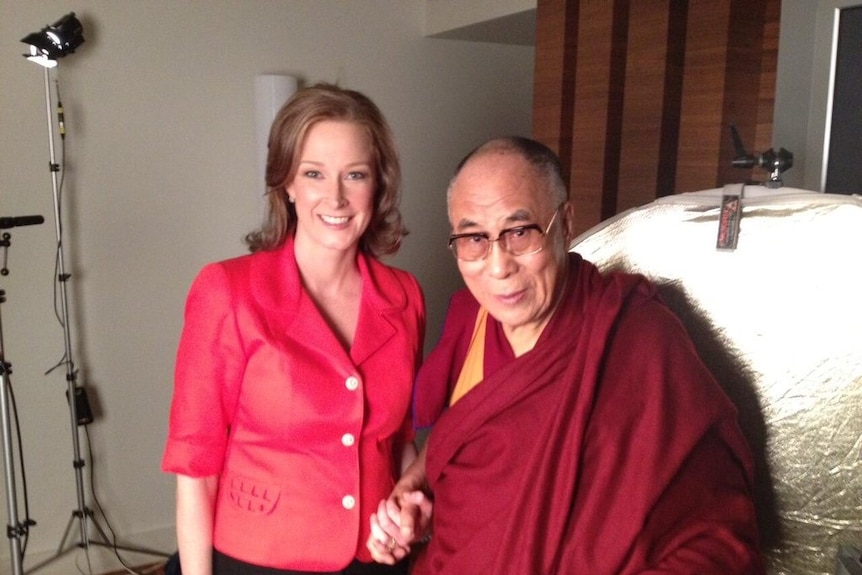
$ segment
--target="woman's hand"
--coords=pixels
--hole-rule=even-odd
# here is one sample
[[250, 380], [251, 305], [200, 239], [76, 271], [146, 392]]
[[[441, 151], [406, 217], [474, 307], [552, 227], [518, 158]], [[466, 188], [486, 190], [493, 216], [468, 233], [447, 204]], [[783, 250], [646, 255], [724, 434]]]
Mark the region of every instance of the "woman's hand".
[[381, 501], [376, 512], [370, 516], [371, 534], [367, 542], [367, 546], [375, 561], [391, 565], [404, 558], [410, 553], [411, 545], [424, 539], [430, 531], [431, 518], [433, 511], [433, 503], [422, 489], [425, 485], [425, 448], [408, 468], [393, 489], [388, 499]]
[[429, 531], [433, 504], [422, 490], [404, 492], [396, 496], [395, 492], [386, 500], [381, 501], [376, 512], [370, 516], [371, 532], [367, 545], [375, 561], [391, 565], [407, 556], [411, 550], [411, 546], [424, 538]]

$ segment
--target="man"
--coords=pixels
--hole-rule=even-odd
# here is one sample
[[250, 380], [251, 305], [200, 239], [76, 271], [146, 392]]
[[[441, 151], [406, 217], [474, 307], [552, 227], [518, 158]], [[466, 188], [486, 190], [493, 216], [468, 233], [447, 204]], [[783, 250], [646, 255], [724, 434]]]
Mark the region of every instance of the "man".
[[[492, 140], [469, 154], [459, 166], [449, 188], [450, 245], [467, 288], [453, 296], [441, 339], [418, 375], [415, 393], [416, 426], [434, 426], [422, 451], [373, 518], [369, 548], [378, 561], [391, 563], [416, 550], [415, 574], [485, 575], [682, 573], [706, 575], [763, 574], [751, 491], [752, 473], [749, 451], [737, 425], [735, 410], [698, 357], [680, 322], [659, 300], [652, 285], [638, 275], [605, 275], [566, 248], [573, 238], [572, 210], [556, 156], [542, 144], [519, 137]], [[417, 543], [431, 533], [427, 547]]]

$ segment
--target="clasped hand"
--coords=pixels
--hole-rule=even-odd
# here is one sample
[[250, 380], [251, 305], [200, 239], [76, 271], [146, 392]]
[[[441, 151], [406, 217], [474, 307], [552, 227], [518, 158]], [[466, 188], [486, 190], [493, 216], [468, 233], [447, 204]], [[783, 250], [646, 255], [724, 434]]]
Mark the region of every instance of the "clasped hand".
[[424, 539], [428, 533], [433, 506], [432, 502], [423, 491], [402, 489], [397, 486], [389, 498], [381, 501], [376, 512], [370, 516], [371, 533], [367, 542], [367, 546], [376, 562], [392, 565], [407, 556], [411, 550], [411, 546]]

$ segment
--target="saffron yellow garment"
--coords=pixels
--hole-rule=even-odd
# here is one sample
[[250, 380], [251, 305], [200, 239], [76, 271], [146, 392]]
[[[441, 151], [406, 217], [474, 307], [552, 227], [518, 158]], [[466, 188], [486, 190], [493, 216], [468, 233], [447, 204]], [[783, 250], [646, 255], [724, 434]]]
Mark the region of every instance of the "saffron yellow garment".
[[448, 404], [453, 405], [479, 382], [484, 378], [483, 368], [484, 364], [484, 356], [485, 338], [488, 312], [484, 307], [480, 307], [473, 330], [466, 358]]

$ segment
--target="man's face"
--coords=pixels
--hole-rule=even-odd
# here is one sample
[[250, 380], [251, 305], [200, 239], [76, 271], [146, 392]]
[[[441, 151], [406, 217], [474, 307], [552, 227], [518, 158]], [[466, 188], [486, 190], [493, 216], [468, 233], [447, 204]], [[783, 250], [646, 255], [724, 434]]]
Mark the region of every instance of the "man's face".
[[[563, 230], [568, 220], [568, 206], [563, 206], [544, 240], [544, 248], [534, 254], [515, 256], [507, 252], [500, 242], [492, 242], [490, 251], [484, 259], [477, 261], [458, 261], [459, 270], [472, 294], [503, 327], [508, 339], [519, 354], [519, 341], [527, 346], [522, 352], [532, 347], [553, 313], [566, 268], [566, 250]], [[549, 191], [542, 189], [543, 180], [521, 156], [511, 152], [487, 151], [475, 156], [462, 168], [453, 185], [449, 201], [449, 217], [453, 234], [486, 233], [493, 241], [505, 229], [537, 223], [545, 231], [556, 209]]]

